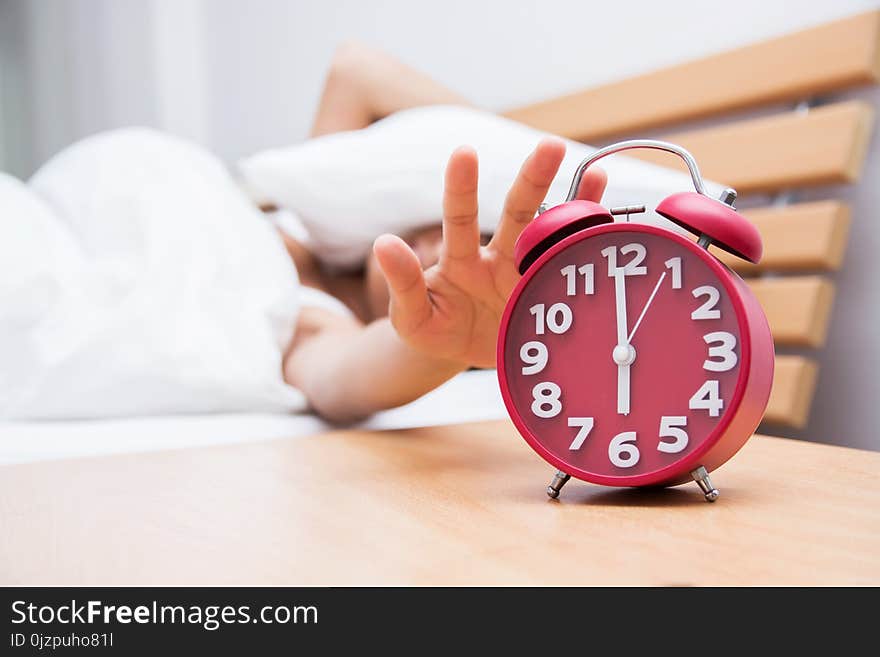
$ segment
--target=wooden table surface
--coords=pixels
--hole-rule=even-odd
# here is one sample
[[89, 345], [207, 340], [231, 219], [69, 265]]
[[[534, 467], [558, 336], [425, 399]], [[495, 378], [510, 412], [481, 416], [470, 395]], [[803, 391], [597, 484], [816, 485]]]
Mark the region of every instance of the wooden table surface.
[[392, 432], [340, 432], [298, 439], [0, 467], [0, 584], [67, 585], [172, 584], [356, 585], [369, 584], [618, 584], [677, 585], [880, 584], [880, 453], [757, 436], [712, 478], [722, 495], [716, 504], [706, 503], [695, 484], [663, 490], [608, 489], [572, 480], [556, 502], [543, 492], [553, 473], [505, 421]]

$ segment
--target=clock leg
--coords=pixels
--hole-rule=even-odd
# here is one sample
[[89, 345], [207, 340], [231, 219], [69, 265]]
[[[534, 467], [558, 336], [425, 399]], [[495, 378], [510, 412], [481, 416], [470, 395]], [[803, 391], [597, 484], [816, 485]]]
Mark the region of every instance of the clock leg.
[[554, 499], [558, 498], [561, 488], [567, 483], [571, 476], [560, 470], [555, 474], [553, 479], [547, 489], [547, 493], [550, 498]]
[[704, 466], [700, 466], [690, 473], [704, 494], [705, 498], [708, 502], [713, 502], [719, 497], [719, 491], [713, 486], [708, 473]]

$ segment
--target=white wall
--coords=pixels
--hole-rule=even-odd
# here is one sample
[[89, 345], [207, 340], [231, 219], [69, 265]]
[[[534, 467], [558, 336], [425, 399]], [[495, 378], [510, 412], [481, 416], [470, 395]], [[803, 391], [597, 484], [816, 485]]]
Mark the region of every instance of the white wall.
[[[27, 143], [14, 168], [23, 173], [69, 141], [96, 130], [131, 123], [147, 123], [192, 137], [230, 160], [263, 147], [301, 140], [307, 134], [328, 62], [337, 43], [353, 37], [382, 47], [493, 111], [654, 69], [879, 6], [877, 0], [812, 0], [666, 1], [456, 0], [429, 3], [410, 0], [188, 0], [68, 0], [32, 0], [25, 11], [30, 112]], [[880, 151], [880, 140], [875, 134], [863, 183], [855, 189], [823, 190], [817, 196], [841, 196], [851, 200], [856, 212], [846, 266], [838, 275], [838, 295], [812, 420], [804, 436], [879, 450], [880, 402], [875, 377], [880, 365], [880, 306], [875, 284], [880, 278], [880, 223], [872, 217], [880, 201]], [[880, 108], [880, 91], [858, 93]], [[0, 0], [4, 5], [25, 0]]]
[[307, 133], [326, 65], [337, 43], [354, 37], [384, 48], [488, 109], [500, 109], [655, 69], [878, 6], [878, 0], [807, 0], [800, 2], [772, 0], [705, 1], [683, 0], [588, 1], [568, 0], [445, 0], [437, 3], [408, 0], [298, 0], [257, 0], [245, 3], [240, 0], [216, 0], [205, 4], [205, 28], [214, 104], [211, 115], [213, 139], [226, 155], [233, 157], [284, 138], [301, 139]]

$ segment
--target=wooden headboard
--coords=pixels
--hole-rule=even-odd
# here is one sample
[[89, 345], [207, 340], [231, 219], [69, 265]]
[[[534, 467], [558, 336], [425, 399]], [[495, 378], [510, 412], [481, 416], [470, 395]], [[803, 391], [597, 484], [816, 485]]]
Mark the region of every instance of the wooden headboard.
[[[766, 255], [759, 266], [749, 266], [716, 250], [718, 256], [746, 277], [765, 309], [778, 350], [775, 380], [765, 422], [799, 428], [807, 422], [818, 372], [812, 353], [824, 346], [834, 295], [834, 284], [827, 274], [841, 267], [850, 225], [850, 207], [836, 200], [797, 202], [798, 189], [859, 181], [873, 122], [873, 107], [861, 101], [834, 101], [833, 93], [880, 81], [880, 11], [873, 11], [692, 62], [511, 110], [505, 116], [540, 129], [597, 145], [627, 137], [654, 136], [680, 144], [696, 156], [704, 176], [737, 189], [746, 206], [760, 204], [744, 212], [762, 232]], [[634, 151], [634, 156], [663, 165], [680, 166], [673, 156], [655, 151]], [[712, 127], [682, 128], [684, 122], [709, 118], [718, 119]], [[735, 114], [762, 108], [759, 118], [737, 118]]]

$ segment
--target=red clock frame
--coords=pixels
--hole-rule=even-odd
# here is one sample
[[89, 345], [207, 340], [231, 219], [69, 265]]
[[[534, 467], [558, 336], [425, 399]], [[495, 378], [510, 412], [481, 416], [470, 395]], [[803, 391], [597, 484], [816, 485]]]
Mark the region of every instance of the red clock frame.
[[[692, 481], [692, 471], [701, 466], [710, 472], [729, 460], [746, 442], [760, 423], [767, 404], [773, 379], [774, 361], [773, 341], [766, 318], [757, 300], [743, 280], [697, 243], [670, 230], [650, 225], [630, 223], [611, 223], [585, 229], [568, 236], [551, 246], [528, 268], [511, 294], [500, 324], [497, 352], [497, 372], [502, 395], [509, 414], [518, 430], [531, 447], [546, 461], [558, 469], [581, 480], [609, 486], [670, 486]], [[731, 399], [715, 428], [697, 447], [665, 467], [655, 471], [641, 474], [608, 476], [586, 471], [552, 453], [529, 428], [523, 419], [512, 395], [506, 369], [506, 350], [511, 318], [524, 289], [550, 259], [578, 242], [606, 233], [643, 234], [653, 235], [676, 242], [704, 262], [724, 286], [735, 313], [740, 335], [740, 354], [737, 382]]]

